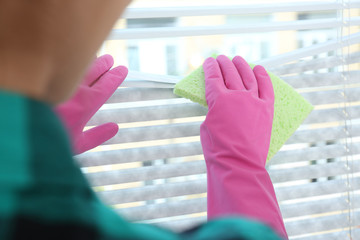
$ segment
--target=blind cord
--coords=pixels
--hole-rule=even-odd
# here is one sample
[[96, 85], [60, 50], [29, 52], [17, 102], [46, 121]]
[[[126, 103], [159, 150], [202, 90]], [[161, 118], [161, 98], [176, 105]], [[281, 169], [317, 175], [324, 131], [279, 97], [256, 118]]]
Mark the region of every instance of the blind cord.
[[345, 16], [346, 14], [349, 20], [351, 16], [350, 9], [350, 0], [339, 0], [342, 5], [342, 9], [338, 12], [338, 16], [343, 24], [342, 25], [338, 32], [338, 40], [341, 46], [340, 51], [340, 56], [342, 63], [340, 66], [341, 70], [341, 75], [343, 82], [344, 111], [343, 109], [344, 117], [344, 130], [346, 135], [345, 140], [346, 155], [345, 156], [347, 172], [346, 177], [347, 192], [348, 212], [348, 224], [349, 222], [348, 235], [349, 239], [353, 240], [352, 228], [353, 220], [353, 204], [352, 200], [353, 192], [353, 186], [351, 183], [351, 179], [353, 179], [353, 156], [352, 151], [353, 141], [351, 133], [351, 129], [352, 125], [351, 117], [348, 111], [349, 106], [347, 92], [348, 79], [349, 73], [349, 68], [346, 59], [350, 60], [349, 59], [350, 51], [350, 47], [346, 43], [347, 39], [344, 39], [345, 32], [346, 30], [346, 34], [350, 34], [350, 21], [346, 21]]

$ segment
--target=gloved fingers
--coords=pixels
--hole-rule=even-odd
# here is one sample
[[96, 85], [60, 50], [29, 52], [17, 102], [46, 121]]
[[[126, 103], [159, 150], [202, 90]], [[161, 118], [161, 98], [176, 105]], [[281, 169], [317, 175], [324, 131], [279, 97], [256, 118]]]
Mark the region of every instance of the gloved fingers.
[[124, 66], [119, 66], [115, 68], [114, 68], [107, 72], [96, 82], [92, 88], [96, 94], [96, 96], [94, 93], [94, 99], [96, 99], [96, 104], [100, 107], [113, 95], [116, 90], [122, 83], [125, 79], [128, 73], [128, 69]]
[[211, 107], [214, 103], [218, 95], [226, 89], [220, 67], [218, 63], [214, 58], [211, 57], [206, 59], [203, 65], [203, 68], [205, 76], [205, 89], [206, 99], [209, 107]]
[[242, 57], [238, 56], [235, 56], [232, 61], [241, 77], [244, 85], [247, 90], [251, 92], [256, 93], [257, 98], [258, 96], [258, 85], [253, 71], [249, 65]]
[[274, 92], [273, 87], [270, 76], [268, 74], [264, 68], [264, 67], [258, 65], [254, 67], [253, 71], [257, 80], [258, 86], [259, 98], [269, 102], [272, 103], [274, 102]]
[[232, 61], [227, 57], [223, 55], [219, 55], [216, 59], [220, 67], [225, 84], [228, 89], [233, 90], [245, 90], [245, 87], [243, 83], [243, 80], [238, 71], [235, 67]]
[[90, 87], [105, 73], [113, 66], [114, 62], [112, 56], [107, 54], [102, 56], [98, 58], [94, 61], [86, 74], [83, 83], [82, 81], [82, 85], [88, 86]]
[[109, 99], [119, 86], [124, 80], [128, 72], [127, 68], [123, 66], [119, 66], [107, 72], [101, 76], [98, 80], [92, 87], [88, 87], [81, 85], [78, 90], [78, 94], [75, 96], [74, 100], [83, 109], [82, 114], [82, 122], [84, 126], [91, 118], [105, 103]]
[[100, 145], [113, 137], [117, 134], [118, 130], [118, 125], [114, 123], [106, 123], [90, 129], [84, 132], [83, 131], [82, 137], [81, 139], [77, 139], [74, 148], [75, 154], [79, 154], [92, 149]]

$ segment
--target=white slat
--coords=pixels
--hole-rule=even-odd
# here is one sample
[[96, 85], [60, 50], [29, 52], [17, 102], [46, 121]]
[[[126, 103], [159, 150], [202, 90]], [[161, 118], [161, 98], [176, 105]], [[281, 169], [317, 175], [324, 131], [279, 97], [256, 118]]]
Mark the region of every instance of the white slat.
[[171, 88], [167, 89], [161, 88], [119, 88], [109, 99], [106, 103], [123, 103], [127, 102], [144, 101], [151, 100], [170, 99], [178, 97], [173, 93], [173, 89]]
[[[348, 137], [348, 135], [347, 135], [344, 127], [330, 127], [328, 128], [323, 128], [311, 130], [299, 130], [294, 133], [287, 141], [286, 143], [288, 144], [303, 143], [312, 143], [322, 141], [333, 140], [337, 140]], [[358, 125], [353, 125], [351, 128], [351, 133], [353, 137], [359, 136], [360, 134], [360, 126]]]
[[[339, 3], [328, 1], [330, 2], [283, 2], [280, 4], [261, 4], [261, 6], [248, 4], [244, 5], [216, 6], [200, 6], [178, 7], [147, 8], [128, 8], [123, 15], [122, 18], [127, 19], [155, 18], [174, 17], [197, 16], [223, 15], [246, 14], [259, 14], [279, 12], [298, 12], [327, 11], [340, 9], [344, 6]], [[351, 5], [353, 8], [360, 5], [358, 1], [352, 1]]]
[[[339, 103], [339, 107], [338, 108], [341, 112], [343, 109], [343, 105], [342, 107], [341, 103], [348, 102], [357, 102], [359, 99], [358, 95], [359, 97], [360, 88], [357, 88], [353, 87], [355, 88], [340, 89], [332, 90], [328, 90], [312, 92], [301, 93], [302, 96], [312, 104], [315, 106], [316, 105], [330, 104]], [[356, 111], [358, 110], [353, 110]]]
[[[335, 73], [331, 72], [327, 73], [323, 73], [307, 74], [297, 75], [289, 77], [283, 77], [282, 79], [289, 84], [294, 88], [308, 88], [312, 87], [333, 86], [344, 84], [343, 76], [347, 78], [346, 84], [352, 84], [359, 83], [360, 73], [360, 71], [351, 71], [349, 72], [343, 73], [339, 72]], [[330, 99], [325, 99], [328, 100], [332, 100]]]
[[[269, 70], [276, 74], [280, 76], [284, 75], [298, 73], [296, 74], [301, 74], [308, 71], [314, 71], [320, 69], [333, 68], [340, 65], [344, 64], [346, 65], [360, 62], [360, 52], [353, 53], [348, 54], [350, 55], [345, 55], [343, 59], [338, 56], [323, 57], [309, 60], [303, 60], [299, 62], [297, 58], [295, 63], [286, 64], [282, 65], [272, 66]], [[334, 71], [333, 74], [337, 74]]]
[[133, 221], [140, 221], [153, 219], [170, 217], [189, 214], [205, 212], [207, 211], [207, 198], [198, 198], [194, 199], [179, 201], [162, 203], [158, 204], [154, 204], [137, 207], [127, 208], [117, 210], [120, 214]]
[[143, 80], [132, 80], [126, 79], [122, 84], [121, 86], [123, 87], [138, 88], [158, 88], [171, 89], [175, 86], [174, 85], [173, 83], [166, 83], [153, 81]]
[[[87, 174], [93, 186], [97, 186], [143, 181], [191, 175], [206, 173], [206, 167], [203, 161], [200, 162], [193, 162], [177, 164], [170, 164], [159, 166], [144, 167], [135, 169], [123, 170], [118, 170], [94, 173]], [[301, 167], [294, 167], [289, 169], [271, 170], [268, 171], [272, 179], [273, 183], [289, 182], [291, 181], [313, 179], [325, 177], [338, 176], [354, 172], [360, 172], [360, 161], [355, 161], [352, 169], [349, 169], [345, 162], [337, 162], [322, 164], [318, 164]]]
[[256, 24], [249, 24], [241, 26], [237, 25], [206, 26], [176, 27], [147, 28], [127, 29], [117, 29], [113, 30], [107, 40], [132, 39], [139, 39], [179, 37], [192, 36], [225, 35], [245, 33], [271, 32], [276, 31], [299, 30], [309, 30], [329, 28], [335, 28], [345, 26], [349, 23], [351, 26], [359, 24], [359, 19], [355, 17], [344, 22], [335, 18], [330, 19], [305, 20], [286, 22], [275, 22]]
[[326, 233], [327, 234], [321, 233], [320, 234], [313, 236], [309, 236], [296, 238], [296, 240], [343, 240], [347, 239], [351, 240], [351, 239], [355, 240], [360, 239], [360, 229], [353, 227], [351, 231], [347, 230], [338, 232]]
[[355, 44], [358, 44], [360, 41], [360, 33], [356, 33], [340, 38], [343, 44], [339, 44], [339, 39], [330, 40], [325, 42], [302, 48], [286, 53], [255, 62], [257, 64], [262, 65], [267, 68], [270, 69], [280, 66], [284, 64], [290, 63], [306, 57], [311, 57], [325, 52], [329, 52], [335, 50]]
[[[149, 185], [142, 187], [128, 189], [114, 190], [99, 192], [99, 195], [110, 205], [132, 202], [143, 201], [166, 198], [196, 194], [205, 193], [207, 188], [205, 179], [201, 180], [161, 184], [155, 185]], [[291, 188], [282, 187], [277, 189], [277, 195], [279, 201], [306, 197], [324, 195], [327, 191], [327, 194], [331, 194], [344, 191], [349, 190], [346, 186], [346, 182], [343, 181], [339, 183], [334, 180], [317, 185], [311, 182], [305, 185], [292, 186]], [[359, 178], [354, 181], [354, 188], [359, 185]], [[337, 189], [331, 189], [336, 185], [341, 183], [342, 185]], [[296, 193], [297, 189], [299, 192], [306, 191], [303, 196]], [[322, 178], [327, 175], [326, 173], [321, 175]], [[285, 197], [282, 195], [287, 191]], [[283, 193], [278, 193], [278, 191], [283, 191]]]
[[195, 226], [205, 223], [207, 220], [207, 218], [205, 217], [194, 217], [187, 219], [183, 220], [167, 221], [162, 222], [154, 224], [154, 225], [165, 228], [169, 229], [175, 232], [180, 232], [188, 230], [194, 227]]
[[177, 118], [184, 118], [189, 117], [202, 116], [206, 114], [207, 108], [195, 103], [185, 103], [181, 104], [166, 104], [158, 106], [137, 107], [131, 108], [125, 108], [113, 109], [101, 110], [95, 114], [95, 116], [91, 119], [87, 125], [90, 126], [97, 125], [101, 123], [108, 122], [124, 123], [144, 121], [159, 120]]
[[347, 196], [335, 197], [330, 197], [326, 199], [320, 199], [310, 201], [304, 200], [304, 202], [289, 204], [284, 204], [280, 205], [281, 210], [283, 218], [293, 218], [298, 217], [309, 216], [319, 214], [331, 213], [332, 212], [347, 211], [352, 208], [353, 209], [360, 209], [360, 195], [355, 195], [353, 203], [350, 207]]
[[[118, 210], [118, 213], [133, 221], [139, 221], [172, 217], [190, 214], [206, 212], [207, 208], [207, 198], [197, 198], [194, 199], [172, 202], [161, 203], [128, 208]], [[350, 206], [345, 195], [342, 197], [338, 197], [319, 200], [305, 201], [301, 203], [286, 204], [280, 205], [283, 218], [287, 218], [302, 217], [317, 214], [322, 214], [349, 210]], [[360, 208], [360, 197], [358, 194], [354, 199], [351, 209], [356, 209]]]
[[165, 83], [170, 83], [174, 84], [178, 82], [180, 77], [168, 75], [161, 75], [157, 74], [149, 73], [144, 74], [144, 73], [137, 71], [129, 71], [127, 78], [133, 79], [136, 80], [144, 80], [160, 82]]
[[[288, 234], [292, 236], [300, 235], [304, 233], [314, 233], [323, 231], [327, 231], [342, 228], [346, 228], [349, 224], [347, 220], [347, 214], [341, 214], [339, 215], [324, 217], [315, 218], [307, 220], [301, 220], [293, 223], [287, 223], [285, 224]], [[176, 232], [184, 231], [192, 227], [206, 222], [206, 217], [198, 217], [194, 218], [191, 218], [187, 220], [168, 221], [156, 223], [156, 225], [170, 229]], [[353, 225], [359, 224], [360, 213], [358, 211], [356, 214], [356, 221]]]
[[[149, 88], [120, 88], [106, 103], [121, 103], [141, 101], [171, 99], [180, 98], [173, 93], [173, 89]], [[321, 74], [310, 74], [305, 76], [285, 77], [284, 80], [292, 86], [299, 88], [309, 86], [316, 87], [336, 85], [341, 85], [341, 74], [327, 73], [323, 73]], [[317, 91], [301, 93], [302, 96], [314, 105], [337, 103], [343, 102], [345, 98], [343, 95], [344, 89], [339, 89], [335, 90]], [[357, 101], [360, 90], [360, 88], [351, 88], [346, 90], [347, 100], [348, 102]], [[359, 83], [360, 71], [356, 71], [350, 73], [347, 83]]]
[[105, 202], [112, 205], [117, 204], [132, 202], [151, 200], [165, 198], [180, 196], [202, 193], [206, 193], [206, 180], [204, 179], [191, 181], [171, 183], [154, 185], [149, 185], [142, 187], [109, 191], [97, 192], [103, 198]]
[[[290, 200], [299, 199], [310, 197], [322, 196], [327, 195], [339, 193], [344, 193], [352, 190], [350, 188], [347, 184], [349, 183], [345, 180], [329, 180], [331, 181], [318, 182], [314, 182], [306, 184], [300, 185], [283, 187], [279, 187], [275, 188], [276, 195], [279, 202]], [[353, 178], [353, 184], [352, 189], [360, 189], [360, 178]]]
[[315, 179], [325, 177], [338, 176], [353, 173], [360, 172], [360, 161], [355, 161], [353, 169], [349, 169], [345, 162], [337, 162], [322, 164], [318, 164], [301, 167], [294, 167], [289, 169], [269, 170], [270, 175], [273, 183], [289, 182], [293, 181], [311, 179]]
[[112, 139], [106, 142], [105, 144], [114, 144], [123, 143], [144, 141], [166, 139], [195, 136], [199, 136], [200, 132], [200, 126], [201, 122], [191, 122], [189, 123], [171, 124], [146, 127], [130, 128], [124, 129], [120, 129], [118, 134]]
[[202, 174], [206, 173], [206, 167], [204, 161], [196, 161], [192, 162], [178, 163], [171, 164], [167, 164], [159, 166], [154, 166], [142, 167], [134, 169], [108, 171], [104, 172], [92, 173], [87, 174], [92, 186], [96, 186], [116, 184], [131, 182], [144, 181], [158, 179], [162, 179], [181, 176], [193, 175], [198, 174]]
[[[349, 154], [346, 150], [345, 145], [341, 144], [335, 144], [333, 145], [329, 145], [317, 147], [310, 147], [303, 149], [293, 150], [281, 151], [276, 154], [271, 160], [269, 164], [272, 165], [293, 163], [303, 161], [309, 161], [321, 159], [330, 159], [345, 156]], [[358, 143], [351, 145], [352, 151], [351, 153], [355, 155], [360, 153], [360, 144]]]
[[[207, 108], [204, 107], [196, 103], [182, 103], [178, 104], [166, 104], [158, 106], [137, 107], [129, 108], [122, 108], [101, 110], [97, 112], [87, 125], [90, 126], [99, 125], [109, 121], [117, 123], [124, 123], [159, 120], [203, 116], [207, 114]], [[345, 117], [342, 106], [339, 108], [313, 110], [304, 122], [306, 124], [327, 122], [340, 121], [344, 120]], [[353, 119], [360, 118], [360, 106], [347, 107], [347, 110]], [[308, 94], [304, 96], [313, 96], [314, 101], [318, 100], [318, 101], [322, 102], [321, 98], [316, 95]]]
[[146, 147], [134, 148], [119, 150], [115, 150], [100, 152], [90, 152], [82, 154], [76, 157], [80, 165], [83, 167], [107, 165], [123, 163], [136, 162], [150, 161], [158, 159], [163, 159], [189, 156], [198, 155], [202, 154], [202, 148], [200, 142], [190, 142], [188, 143], [184, 143], [164, 145], [158, 146]]
[[[327, 231], [337, 229], [345, 228], [349, 226], [348, 214], [344, 213], [344, 214], [333, 215], [329, 216], [319, 217], [303, 220], [299, 220], [292, 222], [285, 222], [285, 226], [289, 235], [291, 236], [302, 235], [305, 233], [310, 234], [308, 233], [313, 233]], [[355, 212], [355, 221], [353, 222], [353, 226], [360, 225], [360, 212]]]

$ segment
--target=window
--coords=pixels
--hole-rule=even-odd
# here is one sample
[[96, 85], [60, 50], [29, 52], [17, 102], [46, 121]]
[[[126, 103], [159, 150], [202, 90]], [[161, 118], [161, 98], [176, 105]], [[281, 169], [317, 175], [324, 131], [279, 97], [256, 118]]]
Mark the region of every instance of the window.
[[176, 97], [172, 92], [174, 83], [200, 65], [204, 59], [214, 53], [222, 53], [230, 56], [238, 54], [251, 61], [263, 65], [269, 70], [280, 76], [315, 106], [314, 110], [268, 165], [268, 169], [272, 178], [290, 239], [306, 240], [333, 239], [360, 239], [360, 109], [359, 105], [360, 81], [360, 44], [359, 25], [360, 1], [354, 0], [290, 1], [240, 1], [222, 0], [172, 1], [140, 0], [135, 2], [120, 20], [100, 52], [113, 54], [116, 64], [128, 65], [131, 72], [123, 85], [90, 122], [89, 126], [111, 121], [119, 123], [120, 131], [116, 137], [93, 151], [77, 156], [78, 160], [100, 197], [122, 214], [135, 221], [161, 225], [179, 231], [206, 220], [206, 169], [199, 139], [199, 127], [206, 114], [206, 109], [187, 100]]
[[[128, 48], [129, 69], [142, 72], [164, 74], [174, 74], [177, 72], [176, 63], [177, 55], [176, 57], [177, 41], [160, 41], [157, 39], [137, 39], [135, 40], [128, 40], [127, 44]], [[127, 29], [140, 28], [151, 28], [172, 27], [176, 26], [176, 18], [147, 18], [143, 19], [127, 19]], [[156, 62], [151, 60], [156, 56]], [[158, 64], [159, 61], [163, 64]]]

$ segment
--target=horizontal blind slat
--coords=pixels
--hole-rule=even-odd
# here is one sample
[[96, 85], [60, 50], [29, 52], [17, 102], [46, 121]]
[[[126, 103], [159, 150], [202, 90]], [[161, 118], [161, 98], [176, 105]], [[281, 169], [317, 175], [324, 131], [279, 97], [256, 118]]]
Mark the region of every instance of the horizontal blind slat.
[[[333, 144], [329, 145], [315, 147], [310, 147], [302, 149], [282, 151], [279, 151], [271, 160], [270, 165], [285, 164], [298, 162], [305, 161], [309, 161], [323, 159], [328, 159], [341, 157], [345, 156], [349, 154], [346, 149], [346, 146], [343, 144]], [[360, 154], [360, 143], [353, 143], [352, 149], [352, 154], [357, 155], [355, 154]]]
[[[338, 215], [325, 217], [321, 217], [307, 220], [303, 220], [298, 222], [292, 223], [285, 223], [286, 228], [289, 236], [294, 236], [303, 234], [304, 230], [308, 233], [313, 233], [317, 232], [326, 231], [344, 228], [348, 227], [347, 214], [342, 214]], [[188, 229], [202, 223], [206, 223], [206, 217], [194, 217], [196, 218], [191, 218], [187, 220], [168, 221], [154, 224], [156, 225], [167, 228], [176, 232], [180, 232]], [[356, 214], [356, 221], [353, 225], [359, 224], [359, 218], [360, 214], [358, 211]]]
[[124, 123], [146, 121], [158, 120], [178, 118], [184, 118], [189, 117], [202, 116], [206, 114], [207, 108], [195, 103], [184, 103], [182, 104], [172, 104], [157, 106], [126, 108], [113, 109], [101, 110], [95, 114], [93, 118], [89, 121], [88, 126], [98, 125], [105, 122], [109, 122]]
[[[303, 235], [305, 229], [307, 234], [332, 230], [350, 227], [351, 223], [350, 225], [347, 212], [343, 214], [333, 215], [308, 219], [304, 220], [299, 220], [292, 222], [285, 222], [285, 226], [287, 230], [287, 232], [290, 236]], [[358, 211], [354, 213], [355, 217], [355, 220], [352, 225], [353, 226], [360, 224], [360, 212]]]
[[101, 196], [107, 204], [118, 204], [132, 202], [151, 200], [165, 198], [181, 196], [189, 195], [193, 194], [206, 193], [206, 180], [197, 180], [184, 182], [172, 183], [153, 185], [149, 185], [142, 187], [127, 189], [108, 191], [98, 192], [99, 196]]
[[[347, 230], [344, 231], [328, 233], [322, 233], [318, 235], [313, 236], [299, 237], [295, 239], [297, 240], [343, 240], [347, 239], [351, 240], [351, 238], [349, 238], [350, 231], [349, 230], [345, 231]], [[351, 232], [351, 236], [353, 240], [360, 239], [360, 229], [354, 228], [353, 228]]]
[[267, 68], [271, 69], [291, 62], [296, 61], [303, 58], [335, 50], [355, 44], [358, 44], [360, 41], [360, 33], [355, 33], [342, 37], [343, 44], [339, 44], [339, 40], [337, 39], [330, 40], [320, 43], [305, 47], [275, 56], [271, 57], [255, 62], [257, 64], [262, 65]]
[[[346, 84], [352, 84], [359, 83], [360, 71], [351, 71], [344, 73], [340, 72], [334, 73], [328, 72], [330, 73], [323, 73], [307, 74], [299, 75], [288, 77], [283, 77], [282, 79], [294, 88], [306, 88], [315, 87], [332, 86], [336, 86], [343, 85], [344, 83], [343, 77], [346, 77]], [[328, 101], [332, 99], [324, 99], [324, 102]]]
[[337, 162], [322, 164], [316, 164], [308, 166], [300, 167], [294, 167], [290, 169], [269, 170], [269, 173], [273, 183], [287, 182], [299, 180], [315, 179], [325, 177], [337, 176], [346, 174], [350, 174], [353, 170], [354, 173], [360, 172], [360, 161], [354, 161], [353, 169], [349, 169], [349, 166], [346, 165], [346, 162]]
[[118, 134], [113, 138], [103, 144], [113, 144], [133, 142], [138, 142], [142, 141], [155, 140], [177, 138], [195, 136], [199, 136], [200, 132], [200, 128], [201, 122], [189, 122], [191, 123], [186, 123], [163, 125], [146, 127], [132, 128], [124, 129], [120, 129]]
[[143, 72], [137, 71], [129, 71], [127, 77], [128, 78], [135, 80], [146, 80], [159, 82], [166, 83], [171, 83], [175, 84], [176, 83], [180, 80], [178, 76], [168, 75], [156, 74], [152, 73], [148, 73], [144, 74]]
[[360, 195], [356, 195], [353, 200], [354, 200], [352, 206], [349, 204], [347, 196], [343, 196], [339, 197], [323, 199], [318, 200], [306, 201], [299, 203], [287, 204], [283, 204], [279, 206], [281, 210], [283, 218], [291, 218], [300, 217], [318, 214], [322, 214], [341, 211], [347, 211], [351, 208], [356, 209], [360, 208]]
[[[296, 63], [290, 63], [281, 65], [275, 65], [268, 69], [275, 74], [279, 75], [279, 76], [291, 74], [301, 74], [308, 71], [314, 71], [320, 69], [329, 68], [333, 68], [344, 64], [347, 65], [360, 62], [360, 52], [355, 52], [348, 55], [346, 55], [343, 59], [338, 56], [334, 56], [322, 57], [314, 59], [298, 61], [296, 58]], [[311, 56], [316, 56], [316, 53], [308, 55]]]
[[198, 155], [202, 154], [202, 148], [200, 142], [192, 142], [186, 143], [173, 144], [158, 146], [135, 148], [119, 150], [115, 150], [100, 152], [91, 152], [85, 153], [75, 157], [79, 163], [83, 167], [98, 166], [114, 164], [134, 162], [139, 162], [170, 158]]
[[241, 26], [237, 25], [206, 26], [174, 27], [148, 28], [126, 29], [116, 29], [112, 31], [107, 40], [139, 39], [160, 38], [195, 36], [222, 35], [246, 33], [271, 32], [278, 31], [301, 30], [308, 30], [332, 28], [332, 29], [350, 24], [351, 26], [359, 24], [357, 16], [344, 22], [335, 18], [326, 19], [306, 20], [283, 22], [275, 22], [256, 24], [250, 24]]
[[[301, 74], [294, 76], [285, 76], [281, 78], [285, 81], [289, 83], [293, 88], [303, 88], [340, 85], [343, 83], [343, 77], [347, 77], [347, 84], [354, 84], [359, 83], [358, 79], [359, 75], [359, 71], [350, 71], [345, 73], [340, 72], [334, 73], [329, 72], [324, 73]], [[122, 87], [126, 87], [134, 89], [142, 89], [157, 90], [161, 95], [158, 96], [158, 99], [169, 99], [174, 98], [179, 96], [169, 94], [167, 96], [159, 90], [167, 90], [171, 92], [175, 86], [175, 83], [167, 83], [159, 82], [155, 80], [126, 80]], [[111, 97], [107, 103], [118, 103], [115, 101], [119, 100], [119, 102], [126, 102], [124, 96], [119, 95], [116, 91], [115, 94]], [[145, 96], [141, 98], [137, 98], [131, 95], [128, 101], [155, 100], [154, 96]], [[328, 66], [323, 64], [323, 65], [317, 67], [324, 68]], [[312, 68], [317, 71], [318, 68], [313, 67]], [[134, 95], [140, 95], [138, 92]]]
[[[344, 102], [346, 96], [346, 100], [348, 103], [357, 101], [359, 100], [360, 88], [354, 88], [356, 87], [347, 89], [342, 89], [323, 91], [313, 92], [301, 93], [301, 95], [313, 105], [317, 105], [328, 104], [338, 103], [340, 104]], [[339, 106], [339, 110], [343, 108], [343, 106]]]
[[[307, 143], [311, 143], [323, 141], [333, 140], [337, 140], [348, 137], [347, 136], [347, 135], [344, 127], [340, 126], [341, 127], [336, 127], [322, 128], [310, 130], [299, 130], [294, 133], [286, 142], [286, 144]], [[360, 126], [358, 125], [353, 125], [351, 128], [351, 133], [352, 137], [355, 137], [360, 136]]]
[[205, 212], [207, 211], [207, 198], [198, 198], [196, 199], [184, 200], [180, 201], [155, 204], [148, 205], [123, 209], [119, 209], [118, 211], [120, 214], [133, 221], [138, 221], [170, 217], [189, 214]]
[[168, 89], [172, 89], [174, 88], [174, 84], [172, 83], [166, 83], [154, 81], [144, 80], [132, 80], [126, 79], [121, 85], [122, 87], [133, 88], [159, 88]]
[[169, 229], [175, 232], [182, 232], [190, 229], [198, 225], [203, 224], [207, 221], [207, 219], [204, 215], [204, 217], [194, 217], [184, 220], [166, 221], [153, 224], [160, 227]]
[[206, 167], [204, 161], [196, 161], [192, 162], [187, 162], [181, 163], [167, 164], [159, 166], [154, 166], [140, 167], [135, 169], [121, 170], [117, 170], [94, 173], [87, 174], [92, 186], [97, 186], [115, 184], [125, 183], [130, 182], [145, 181], [159, 179], [199, 174], [203, 174], [206, 173]]
[[[157, 100], [180, 98], [174, 94], [172, 89], [160, 89], [154, 88], [148, 89], [141, 89], [133, 88], [131, 89], [121, 89], [117, 90], [107, 103], [122, 103], [138, 101]], [[321, 74], [310, 74], [307, 76], [299, 76], [288, 78], [283, 78], [286, 82], [294, 87], [304, 87], [303, 82], [307, 82], [317, 87], [324, 86], [339, 85], [343, 84], [338, 78], [342, 77], [341, 73], [332, 75], [331, 73], [325, 73]], [[302, 96], [314, 105], [324, 104], [339, 103], [344, 101], [344, 96], [341, 94], [345, 91], [342, 88], [337, 90], [329, 90], [323, 91], [323, 90], [301, 93]], [[360, 88], [351, 88], [345, 90], [347, 95], [347, 101], [349, 102], [358, 100], [357, 96], [359, 95]], [[360, 76], [360, 70], [355, 72], [351, 72], [347, 82], [350, 83], [357, 83]], [[306, 78], [306, 80], [301, 80], [301, 78]], [[322, 85], [327, 83], [329, 85]]]
[[115, 91], [115, 92], [109, 99], [106, 103], [117, 103], [132, 102], [139, 101], [156, 100], [167, 99], [176, 98], [177, 96], [173, 93], [173, 89], [155, 88], [120, 88]]
[[[106, 203], [111, 205], [132, 202], [143, 201], [166, 198], [189, 195], [195, 194], [206, 193], [207, 187], [205, 179], [191, 181], [151, 185], [128, 189], [114, 190], [98, 192], [99, 195], [103, 198]], [[276, 191], [278, 201], [281, 201], [315, 196], [319, 196], [327, 194], [340, 193], [349, 190], [344, 180], [333, 180], [329, 181], [316, 183], [310, 183], [303, 185], [277, 188]], [[360, 187], [360, 180], [357, 178], [353, 180], [353, 188], [356, 189]]]
[[[171, 217], [189, 214], [201, 213], [207, 211], [207, 198], [198, 198], [194, 199], [173, 202], [169, 202], [121, 209], [117, 210], [120, 214], [133, 221], [139, 221]], [[306, 201], [301, 203], [286, 204], [280, 205], [283, 218], [289, 218], [300, 217], [317, 214], [331, 213], [337, 211], [345, 211], [349, 209], [349, 204], [346, 196], [332, 198], [319, 200]], [[360, 197], [358, 194], [354, 199], [352, 207], [354, 209], [360, 208]]]
[[[172, 104], [156, 106], [110, 109], [101, 110], [95, 114], [93, 118], [88, 122], [87, 126], [99, 125], [106, 122], [125, 123], [147, 121], [181, 118], [203, 116], [207, 114], [207, 108], [204, 107], [196, 103], [183, 103], [179, 104]], [[342, 106], [341, 108], [336, 108], [313, 110], [303, 123], [309, 124], [312, 123], [317, 123], [337, 121], [343, 121], [345, 117]], [[353, 107], [348, 107], [347, 111], [353, 119], [360, 118], [360, 106], [355, 106]], [[319, 98], [317, 94], [308, 94], [307, 96], [314, 96], [313, 99], [317, 99], [321, 102], [321, 93]], [[335, 90], [334, 93], [330, 92], [330, 94], [338, 94]], [[339, 94], [341, 94], [340, 90]]]
[[[334, 194], [338, 193], [342, 193], [350, 191], [350, 189], [347, 184], [348, 184], [347, 180], [340, 179], [338, 180], [332, 180], [321, 182], [313, 182], [306, 184], [291, 186], [281, 187], [275, 188], [276, 195], [279, 202], [290, 200], [307, 198], [312, 197]], [[360, 189], [360, 178], [356, 177], [353, 178], [352, 187], [354, 189]]]
[[[284, 2], [280, 4], [277, 3], [273, 4], [261, 4], [261, 6], [249, 4], [243, 5], [217, 6], [199, 6], [177, 7], [146, 8], [127, 8], [122, 17], [122, 18], [127, 19], [156, 18], [180, 17], [193, 16], [227, 15], [242, 14], [253, 14], [283, 12], [300, 12], [325, 11], [341, 9], [343, 6], [342, 4], [329, 1], [331, 2], [298, 2], [290, 3]], [[359, 3], [360, 2], [356, 1], [351, 3], [351, 8], [358, 7]]]

